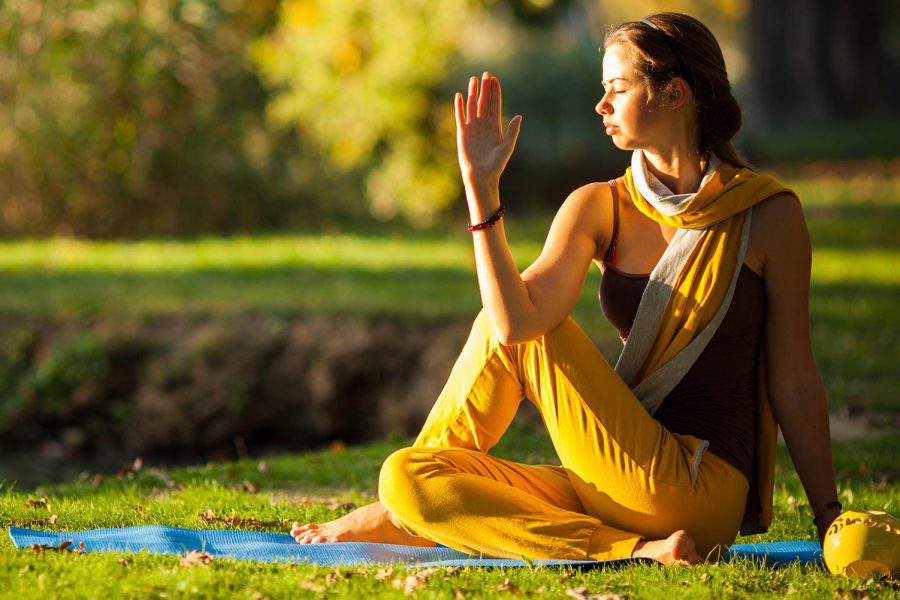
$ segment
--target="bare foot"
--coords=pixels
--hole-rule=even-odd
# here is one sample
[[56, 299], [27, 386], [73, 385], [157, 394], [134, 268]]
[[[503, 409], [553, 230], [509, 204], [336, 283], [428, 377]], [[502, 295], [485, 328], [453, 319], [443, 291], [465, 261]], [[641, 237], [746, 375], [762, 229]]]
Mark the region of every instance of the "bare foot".
[[685, 530], [679, 530], [672, 534], [667, 539], [648, 541], [642, 541], [638, 543], [633, 552], [632, 557], [638, 557], [650, 558], [667, 565], [688, 565], [701, 563], [703, 559], [697, 554], [693, 538]]
[[335, 520], [322, 524], [305, 524], [298, 522], [293, 523], [291, 534], [297, 543], [303, 544], [325, 542], [373, 542], [420, 546], [435, 546], [434, 542], [411, 534], [400, 528], [394, 521], [392, 516], [379, 501], [357, 509]]

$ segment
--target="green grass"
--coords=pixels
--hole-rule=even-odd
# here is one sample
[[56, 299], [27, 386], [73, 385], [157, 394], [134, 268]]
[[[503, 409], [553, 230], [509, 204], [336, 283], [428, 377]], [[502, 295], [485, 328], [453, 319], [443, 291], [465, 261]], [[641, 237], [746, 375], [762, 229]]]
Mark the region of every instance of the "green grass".
[[[0, 242], [0, 312], [19, 318], [130, 318], [174, 312], [227, 315], [258, 312], [290, 317], [310, 313], [338, 313], [411, 319], [471, 319], [480, 305], [469, 236], [457, 226], [450, 231], [415, 232], [393, 229], [385, 236], [364, 233], [200, 239], [192, 241], [85, 242], [63, 239]], [[817, 164], [787, 181], [802, 197], [814, 246], [811, 306], [813, 343], [832, 407], [898, 412], [895, 366], [900, 363], [900, 268], [900, 177], [892, 163], [865, 164], [857, 173], [842, 165]], [[512, 209], [506, 220], [514, 256], [522, 269], [537, 257], [551, 219], [551, 214], [521, 214]], [[592, 268], [574, 316], [611, 360], [621, 348], [615, 333], [601, 316], [596, 297], [600, 274]]]
[[[292, 519], [323, 521], [348, 511], [343, 502], [366, 503], [373, 499], [378, 465], [403, 440], [393, 440], [361, 447], [269, 457], [264, 473], [256, 460], [167, 470], [150, 467], [125, 476], [85, 474], [76, 482], [24, 491], [8, 484], [0, 489], [0, 524], [66, 531], [147, 524], [161, 524], [194, 528], [239, 528], [284, 532]], [[405, 597], [404, 590], [395, 588], [392, 582], [418, 572], [413, 568], [395, 568], [388, 577], [376, 577], [381, 567], [339, 569], [216, 560], [208, 567], [180, 568], [178, 556], [57, 553], [14, 549], [8, 537], [0, 536], [0, 596], [14, 598], [63, 597], [205, 597], [274, 598], [308, 594], [317, 586], [336, 598]], [[675, 597], [710, 598], [740, 595], [757, 598], [778, 596], [829, 597], [850, 593], [850, 597], [896, 597], [898, 584], [876, 579], [851, 580], [834, 577], [818, 567], [763, 568], [746, 562], [668, 569], [638, 566], [612, 572], [580, 572], [569, 569], [440, 569], [422, 582], [415, 594], [426, 598], [507, 597], [515, 592], [501, 588], [506, 580], [520, 592], [564, 598], [566, 590], [584, 588], [591, 593], [618, 593], [633, 598]], [[839, 445], [836, 454], [841, 498], [847, 506], [899, 513], [897, 488], [899, 440], [895, 437]], [[814, 533], [798, 481], [785, 455], [779, 457], [775, 525], [769, 534], [739, 540], [813, 539]], [[546, 436], [516, 422], [494, 454], [528, 462], [554, 461], [554, 452]], [[220, 516], [245, 520], [240, 526], [200, 518], [209, 510]], [[244, 480], [259, 482], [257, 492], [241, 489]], [[52, 514], [60, 515], [53, 525], [45, 523]], [[49, 507], [31, 502], [46, 497]]]

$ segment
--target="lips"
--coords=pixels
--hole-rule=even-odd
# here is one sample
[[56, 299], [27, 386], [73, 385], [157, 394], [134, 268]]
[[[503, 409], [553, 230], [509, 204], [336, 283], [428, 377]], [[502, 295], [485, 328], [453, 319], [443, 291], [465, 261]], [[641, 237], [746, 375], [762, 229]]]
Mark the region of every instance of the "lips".
[[618, 126], [612, 125], [613, 124], [604, 123], [606, 135], [612, 135], [618, 132], [619, 128]]

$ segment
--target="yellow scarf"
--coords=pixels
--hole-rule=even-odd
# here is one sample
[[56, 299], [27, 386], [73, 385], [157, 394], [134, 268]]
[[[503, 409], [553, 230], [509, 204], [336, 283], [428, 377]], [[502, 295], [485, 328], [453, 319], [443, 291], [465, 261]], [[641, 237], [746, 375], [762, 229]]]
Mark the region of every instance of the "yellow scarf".
[[[652, 206], [637, 190], [630, 167], [625, 171], [625, 185], [635, 205], [641, 212], [659, 223], [685, 229], [706, 229], [678, 276], [657, 330], [634, 381], [626, 382], [633, 387], [652, 374], [685, 348], [712, 319], [724, 301], [735, 270], [742, 267], [737, 262], [740, 252], [741, 233], [747, 209], [777, 193], [794, 193], [770, 176], [757, 174], [751, 170], [723, 163], [716, 168], [715, 172], [679, 214], [673, 216], [664, 214]], [[763, 532], [771, 521], [777, 427], [767, 395], [763, 356], [761, 355], [756, 454], [754, 459], [755, 479], [752, 483], [741, 533]]]

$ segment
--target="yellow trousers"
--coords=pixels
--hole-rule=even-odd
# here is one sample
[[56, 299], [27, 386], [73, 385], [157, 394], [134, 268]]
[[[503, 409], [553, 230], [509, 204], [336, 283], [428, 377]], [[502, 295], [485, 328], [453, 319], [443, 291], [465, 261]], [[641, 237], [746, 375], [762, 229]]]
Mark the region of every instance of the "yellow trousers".
[[[386, 459], [379, 476], [380, 501], [407, 531], [467, 553], [509, 558], [602, 560], [629, 557], [640, 539], [661, 539], [682, 528], [694, 537], [700, 556], [715, 557], [736, 538], [749, 485], [741, 472], [710, 452], [702, 453], [702, 439], [669, 432], [645, 410], [636, 397], [571, 318], [537, 340], [506, 346], [497, 341], [483, 311], [477, 318], [466, 345], [414, 445], [396, 452]], [[537, 406], [563, 466], [519, 464], [487, 455], [511, 423], [524, 396]]]

